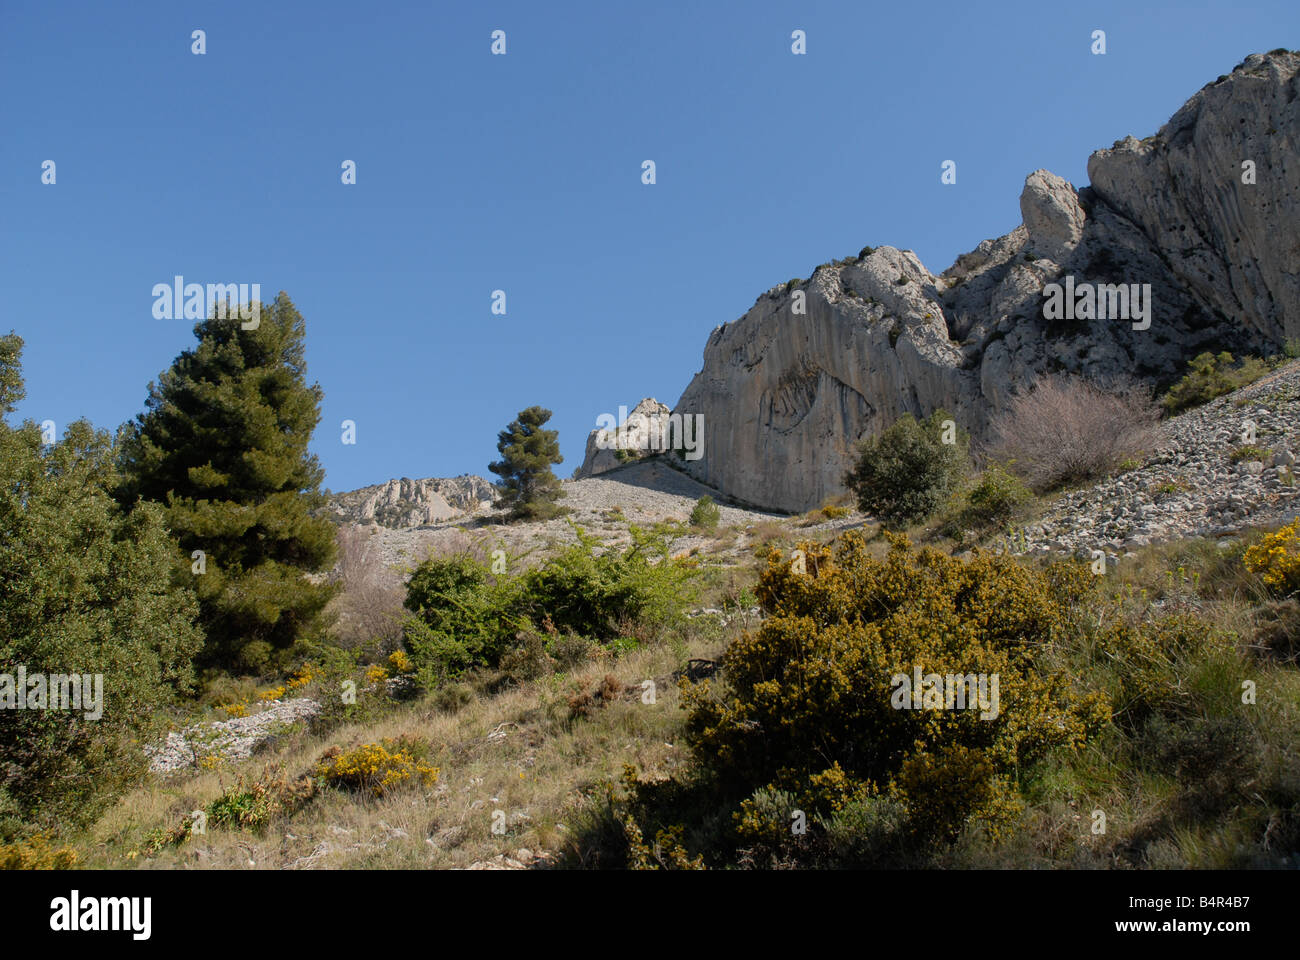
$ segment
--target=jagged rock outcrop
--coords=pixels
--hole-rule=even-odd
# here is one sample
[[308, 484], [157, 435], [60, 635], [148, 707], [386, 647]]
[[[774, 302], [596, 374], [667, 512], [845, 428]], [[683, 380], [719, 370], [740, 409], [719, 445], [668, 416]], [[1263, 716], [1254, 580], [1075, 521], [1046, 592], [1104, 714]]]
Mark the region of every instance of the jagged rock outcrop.
[[499, 495], [496, 489], [488, 480], [476, 475], [464, 475], [456, 478], [398, 479], [332, 496], [328, 507], [334, 514], [352, 523], [377, 523], [382, 526], [401, 528], [413, 527], [474, 514], [492, 506]]
[[583, 463], [574, 476], [580, 478], [593, 476], [635, 459], [657, 452], [667, 434], [666, 425], [671, 412], [669, 407], [652, 398], [644, 398], [620, 421], [615, 429], [596, 429], [589, 434]]
[[[1278, 52], [1248, 57], [1234, 72], [1199, 91], [1153, 138], [1124, 140], [1093, 155], [1088, 167], [1092, 185], [1080, 191], [1046, 170], [1030, 173], [1021, 196], [1023, 225], [1003, 237], [985, 241], [936, 277], [911, 252], [885, 247], [817, 268], [811, 280], [769, 289], [740, 320], [714, 329], [705, 348], [703, 365], [672, 412], [704, 416], [704, 456], [680, 465], [702, 481], [743, 502], [773, 509], [803, 511], [840, 491], [857, 440], [885, 428], [904, 412], [924, 416], [943, 407], [978, 439], [1009, 398], [1047, 372], [1066, 371], [1096, 380], [1131, 377], [1152, 382], [1173, 379], [1192, 355], [1207, 348], [1266, 353], [1300, 332], [1300, 54]], [[1149, 284], [1150, 322], [1108, 316], [1044, 319], [1044, 286], [1070, 278], [1077, 284]], [[1246, 160], [1254, 162], [1254, 183], [1242, 182]]]

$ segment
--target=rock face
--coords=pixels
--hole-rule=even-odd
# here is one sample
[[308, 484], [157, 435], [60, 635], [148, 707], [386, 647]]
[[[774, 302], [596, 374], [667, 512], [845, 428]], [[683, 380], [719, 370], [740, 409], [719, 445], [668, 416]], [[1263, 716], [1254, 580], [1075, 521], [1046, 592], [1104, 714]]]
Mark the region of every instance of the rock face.
[[386, 483], [335, 495], [329, 505], [332, 512], [352, 523], [373, 522], [386, 527], [408, 528], [473, 514], [490, 507], [498, 497], [496, 489], [490, 482], [480, 476], [464, 475], [452, 479], [435, 478], [416, 480], [405, 478], [391, 480]]
[[[922, 417], [944, 408], [978, 440], [1009, 399], [1046, 373], [1064, 371], [1103, 381], [1123, 377], [1161, 383], [1180, 375], [1188, 358], [1205, 349], [1271, 353], [1300, 330], [1300, 55], [1281, 51], [1248, 57], [1232, 74], [1200, 90], [1156, 135], [1141, 142], [1128, 138], [1089, 159], [1091, 186], [1080, 191], [1046, 170], [1029, 174], [1020, 199], [1023, 224], [1004, 237], [985, 241], [938, 276], [930, 273], [912, 252], [886, 247], [819, 267], [811, 279], [770, 289], [740, 320], [715, 328], [706, 345], [702, 370], [687, 387], [673, 413], [704, 415], [704, 456], [681, 467], [739, 501], [770, 509], [801, 512], [840, 492], [857, 440], [881, 431], [906, 412]], [[1150, 322], [1106, 316], [1045, 320], [1044, 286], [1070, 277], [1074, 284], [1149, 284]], [[1253, 179], [1242, 165], [1253, 161]]]
[[621, 420], [617, 429], [594, 429], [588, 436], [583, 464], [574, 475], [575, 479], [593, 476], [635, 459], [657, 452], [667, 434], [665, 428], [671, 409], [651, 397], [641, 401]]

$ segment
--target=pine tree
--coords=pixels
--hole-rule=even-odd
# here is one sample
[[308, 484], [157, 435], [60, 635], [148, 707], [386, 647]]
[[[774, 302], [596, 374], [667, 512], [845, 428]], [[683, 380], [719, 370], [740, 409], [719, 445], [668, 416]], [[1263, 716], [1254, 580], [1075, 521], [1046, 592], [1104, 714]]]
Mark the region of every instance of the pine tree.
[[[144, 769], [141, 743], [156, 733], [156, 722], [165, 707], [192, 685], [191, 661], [203, 641], [193, 621], [198, 609], [191, 590], [171, 583], [174, 548], [165, 530], [161, 508], [149, 503], [126, 516], [109, 493], [117, 481], [111, 437], [80, 420], [67, 426], [59, 443], [46, 446], [35, 423], [12, 428], [3, 420], [22, 394], [19, 337], [0, 337], [0, 840], [6, 839], [15, 821], [45, 827], [83, 824], [94, 818], [114, 793]], [[50, 681], [55, 674], [92, 678], [100, 674], [98, 718], [93, 704], [82, 699], [78, 709], [34, 709], [73, 688]], [[15, 681], [20, 667], [27, 677], [21, 686]], [[15, 709], [22, 696], [28, 709]]]
[[259, 325], [246, 331], [237, 315], [203, 320], [193, 328], [199, 345], [182, 353], [149, 389], [146, 412], [124, 429], [122, 465], [126, 480], [118, 495], [129, 504], [140, 498], [165, 504], [168, 526], [184, 553], [181, 575], [193, 582], [199, 597], [207, 640], [202, 659], [205, 665], [257, 669], [285, 665], [296, 643], [317, 638], [324, 626], [323, 612], [334, 590], [305, 576], [330, 569], [335, 556], [334, 527], [316, 512], [325, 502], [319, 488], [324, 472], [307, 447], [320, 416], [321, 388], [305, 384], [304, 321], [283, 291], [269, 307], [261, 304]]
[[0, 336], [0, 419], [11, 413], [26, 395], [21, 374], [21, 352], [23, 345], [22, 339], [12, 332], [8, 335]]
[[551, 411], [537, 405], [520, 412], [517, 419], [499, 433], [497, 446], [503, 460], [489, 464], [489, 470], [501, 477], [502, 498], [496, 504], [497, 509], [509, 510], [511, 519], [548, 519], [569, 511], [554, 504], [555, 500], [566, 495], [550, 466], [563, 462], [558, 443], [558, 431], [540, 429], [553, 416]]

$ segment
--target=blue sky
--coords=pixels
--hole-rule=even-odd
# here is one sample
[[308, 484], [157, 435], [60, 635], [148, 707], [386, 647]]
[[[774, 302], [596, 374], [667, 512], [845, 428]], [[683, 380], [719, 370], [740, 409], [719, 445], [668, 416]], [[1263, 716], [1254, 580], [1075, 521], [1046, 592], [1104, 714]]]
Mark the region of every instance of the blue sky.
[[[554, 410], [568, 477], [598, 416], [649, 395], [673, 405], [698, 368], [709, 331], [744, 314], [763, 290], [870, 244], [913, 249], [932, 270], [1019, 223], [1018, 198], [1026, 173], [1044, 166], [1083, 187], [1088, 154], [1126, 135], [1150, 135], [1193, 93], [1251, 53], [1299, 45], [1300, 3], [1039, 3], [687, 2], [495, 3], [4, 2], [0, 8], [0, 273], [9, 306], [0, 326], [23, 335], [28, 395], [17, 416], [65, 424], [82, 416], [110, 429], [142, 410], [147, 384], [193, 341], [190, 321], [153, 319], [151, 288], [179, 274], [194, 282], [260, 282], [265, 300], [285, 289], [306, 318], [309, 377], [324, 388], [323, 418], [313, 443], [334, 491], [406, 477], [486, 473], [498, 432], [520, 409], [536, 403]], [[1093, 29], [1106, 30], [1107, 55], [1089, 53]], [[940, 184], [940, 164], [957, 161], [957, 185]], [[806, 30], [807, 55], [791, 54], [792, 30]], [[490, 55], [491, 33], [505, 30], [507, 55]], [[342, 161], [357, 162], [357, 184], [340, 183]], [[342, 420], [357, 422], [357, 444], [341, 443]], [[41, 184], [42, 161], [57, 162], [57, 184]], [[206, 55], [191, 54], [192, 30], [206, 31]], [[495, 289], [506, 291], [506, 316], [490, 313]], [[656, 162], [657, 184], [641, 184], [641, 163]]]

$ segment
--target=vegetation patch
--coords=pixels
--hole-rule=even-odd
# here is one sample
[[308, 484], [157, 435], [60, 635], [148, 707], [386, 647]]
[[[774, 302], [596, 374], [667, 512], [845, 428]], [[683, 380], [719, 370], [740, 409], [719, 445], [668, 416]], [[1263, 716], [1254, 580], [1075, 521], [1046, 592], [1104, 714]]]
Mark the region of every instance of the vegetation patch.
[[430, 749], [427, 742], [418, 738], [401, 737], [361, 745], [349, 750], [333, 747], [317, 761], [316, 773], [326, 785], [354, 791], [369, 799], [384, 796], [403, 784], [416, 782], [429, 786], [437, 781], [439, 770], [425, 761]]

